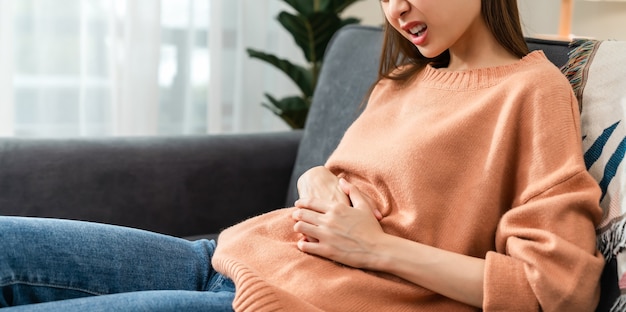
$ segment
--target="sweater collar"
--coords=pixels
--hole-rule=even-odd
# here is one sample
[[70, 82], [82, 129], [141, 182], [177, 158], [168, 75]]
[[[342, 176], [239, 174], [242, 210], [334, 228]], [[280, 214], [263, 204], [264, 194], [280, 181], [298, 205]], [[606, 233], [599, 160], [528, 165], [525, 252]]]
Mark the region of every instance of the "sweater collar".
[[517, 62], [507, 65], [459, 71], [449, 71], [442, 69], [435, 68], [429, 65], [424, 68], [417, 79], [433, 88], [455, 90], [473, 90], [487, 88], [495, 85], [513, 73], [531, 64], [548, 61], [543, 51], [533, 51], [525, 56]]

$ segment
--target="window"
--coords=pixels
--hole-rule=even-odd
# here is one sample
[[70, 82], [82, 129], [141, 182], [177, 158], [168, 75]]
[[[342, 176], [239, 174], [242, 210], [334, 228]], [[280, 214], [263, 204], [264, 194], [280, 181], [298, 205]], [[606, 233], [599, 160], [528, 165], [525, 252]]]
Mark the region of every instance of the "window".
[[[1, 53], [0, 71], [0, 93], [5, 95], [0, 102], [0, 135], [27, 137], [40, 136], [179, 135], [202, 134], [210, 132], [270, 131], [287, 129], [280, 120], [260, 106], [265, 91], [286, 93], [296, 89], [264, 64], [247, 59], [245, 48], [249, 46], [271, 49], [277, 47], [279, 38], [291, 40], [286, 33], [282, 33], [274, 18], [281, 7], [268, 0], [5, 0], [0, 5], [0, 45], [12, 48]], [[289, 58], [298, 53], [294, 47]]]

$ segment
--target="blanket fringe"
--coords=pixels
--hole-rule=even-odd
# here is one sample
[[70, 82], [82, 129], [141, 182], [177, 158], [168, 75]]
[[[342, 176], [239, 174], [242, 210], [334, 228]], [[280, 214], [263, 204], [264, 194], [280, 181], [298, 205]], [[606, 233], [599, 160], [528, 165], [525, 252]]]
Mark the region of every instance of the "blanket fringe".
[[626, 218], [620, 218], [615, 220], [611, 223], [601, 229], [600, 230], [597, 236], [597, 242], [598, 248], [602, 253], [607, 262], [612, 260], [616, 255], [626, 247]]
[[621, 312], [626, 311], [626, 295], [621, 295], [616, 301], [610, 310], [610, 312]]
[[582, 103], [584, 86], [586, 81], [586, 73], [588, 69], [587, 65], [591, 63], [591, 61], [600, 42], [600, 41], [589, 39], [574, 39], [569, 46], [573, 48], [569, 53], [569, 60], [561, 69], [562, 73], [568, 78], [576, 96], [579, 104], [579, 109], [582, 113]]

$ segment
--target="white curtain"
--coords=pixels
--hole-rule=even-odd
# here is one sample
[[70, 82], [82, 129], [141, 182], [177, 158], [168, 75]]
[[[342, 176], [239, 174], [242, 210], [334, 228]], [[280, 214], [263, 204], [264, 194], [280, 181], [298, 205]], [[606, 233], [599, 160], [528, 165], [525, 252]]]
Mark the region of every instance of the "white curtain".
[[6, 1], [0, 1], [0, 48], [0, 63], [0, 136], [9, 136], [13, 135], [13, 114], [13, 86], [12, 79], [13, 65], [12, 53], [7, 53], [8, 48], [7, 43], [12, 42], [12, 21], [11, 17], [12, 7], [12, 2]]
[[0, 68], [0, 136], [39, 137], [165, 135], [181, 135], [210, 133], [275, 131], [289, 129], [282, 121], [261, 105], [263, 93], [268, 92], [279, 97], [297, 92], [297, 88], [283, 75], [269, 65], [249, 58], [245, 50], [249, 47], [265, 51], [301, 63], [303, 58], [290, 36], [275, 19], [279, 11], [289, 9], [281, 1], [273, 0], [0, 0]]

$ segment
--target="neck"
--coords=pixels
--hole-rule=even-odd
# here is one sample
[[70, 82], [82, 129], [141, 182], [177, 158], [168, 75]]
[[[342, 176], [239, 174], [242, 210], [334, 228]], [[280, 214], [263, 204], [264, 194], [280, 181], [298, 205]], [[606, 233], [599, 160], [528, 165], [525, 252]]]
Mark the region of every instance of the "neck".
[[521, 59], [514, 55], [502, 46], [497, 40], [480, 17], [455, 44], [450, 49], [450, 62], [447, 70], [466, 70], [505, 65], [513, 63]]

